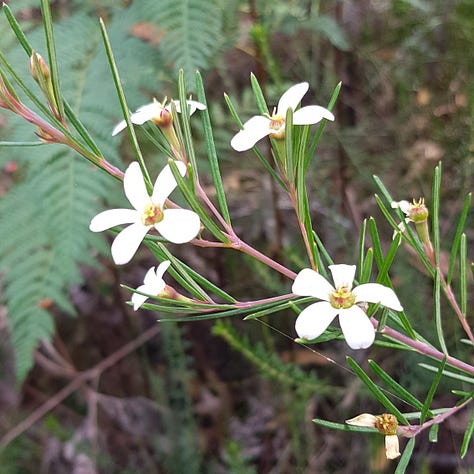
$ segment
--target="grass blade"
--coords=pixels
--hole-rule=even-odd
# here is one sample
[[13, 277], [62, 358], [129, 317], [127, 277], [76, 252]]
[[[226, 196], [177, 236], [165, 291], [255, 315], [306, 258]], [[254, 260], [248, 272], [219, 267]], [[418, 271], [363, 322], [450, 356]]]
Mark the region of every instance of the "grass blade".
[[441, 277], [439, 268], [436, 268], [435, 273], [433, 294], [434, 298], [434, 319], [436, 331], [441, 350], [446, 356], [448, 353], [444, 337], [441, 314]]
[[415, 438], [411, 438], [408, 442], [399, 461], [396, 469], [394, 473], [395, 474], [403, 474], [405, 473], [410, 461], [413, 451], [415, 443]]

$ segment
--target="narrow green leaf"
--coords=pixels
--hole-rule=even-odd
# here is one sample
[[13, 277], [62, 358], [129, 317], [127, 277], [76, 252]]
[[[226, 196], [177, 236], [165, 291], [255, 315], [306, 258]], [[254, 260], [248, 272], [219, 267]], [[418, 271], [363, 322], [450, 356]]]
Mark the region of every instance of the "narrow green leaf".
[[467, 241], [466, 234], [463, 233], [461, 236], [459, 265], [460, 279], [460, 309], [462, 314], [464, 318], [466, 318], [467, 312], [467, 302], [468, 298], [467, 293], [467, 263], [468, 259], [467, 250]]
[[60, 117], [65, 117], [64, 109], [59, 82], [59, 73], [57, 61], [52, 19], [49, 0], [40, 0], [41, 9], [44, 29], [45, 30], [46, 42], [48, 53], [50, 71], [54, 97], [58, 111]]
[[401, 238], [401, 234], [397, 233], [392, 241], [392, 242], [383, 261], [382, 267], [381, 267], [377, 276], [377, 282], [392, 287], [390, 278], [388, 273], [391, 267], [396, 254], [400, 245]]
[[472, 193], [468, 193], [465, 199], [463, 208], [460, 215], [458, 224], [451, 248], [449, 267], [447, 279], [447, 284], [450, 285], [452, 280], [454, 269], [455, 267], [457, 254], [460, 243], [461, 235], [463, 234], [467, 216], [470, 210]]
[[39, 146], [48, 145], [44, 142], [16, 142], [0, 141], [0, 146], [9, 147], [9, 146], [16, 147], [24, 147]]
[[439, 268], [436, 268], [435, 273], [433, 294], [434, 300], [434, 318], [435, 326], [439, 344], [442, 351], [446, 356], [448, 353], [444, 337], [441, 314], [441, 303], [440, 299], [441, 295], [441, 280], [440, 272]]
[[471, 416], [467, 426], [466, 429], [463, 439], [462, 446], [461, 445], [460, 455], [461, 459], [463, 459], [467, 453], [469, 447], [470, 441], [474, 432], [474, 410], [472, 410]]
[[383, 267], [383, 254], [379, 236], [376, 223], [373, 217], [369, 217], [369, 231], [371, 238], [373, 248], [374, 252], [375, 261], [379, 270]]
[[146, 186], [148, 193], [151, 195], [153, 191], [153, 185], [144, 161], [138, 142], [133, 125], [130, 118], [130, 115], [118, 69], [113, 53], [110, 41], [103, 20], [100, 18], [100, 27], [104, 45], [118, 96], [124, 118], [127, 124], [128, 132], [131, 139], [133, 149], [141, 170]]
[[[183, 135], [183, 143], [186, 151], [186, 155], [196, 175], [198, 174], [198, 169], [194, 147], [194, 143], [192, 138], [190, 122], [190, 117], [188, 108], [186, 95], [187, 91], [185, 81], [184, 72], [181, 68], [178, 75], [178, 91], [181, 109], [179, 116], [182, 127]], [[177, 113], [172, 116], [177, 116]]]
[[170, 159], [168, 162], [173, 175], [181, 192], [188, 203], [191, 207], [199, 216], [204, 225], [216, 238], [222, 242], [229, 242], [229, 239], [224, 234], [214, 221], [210, 218], [197, 199], [194, 193], [192, 192], [190, 184], [182, 177], [173, 159]]
[[256, 99], [257, 105], [261, 114], [263, 115], [268, 114], [268, 109], [265, 98], [262, 91], [260, 86], [256, 77], [252, 72], [250, 78], [252, 88]]
[[[313, 236], [318, 248], [325, 260], [327, 265], [333, 265], [334, 263], [333, 259], [332, 259], [318, 235], [314, 230], [313, 232]], [[323, 276], [328, 277], [327, 272], [324, 272], [324, 273], [320, 271], [320, 272]]]
[[231, 221], [226, 198], [221, 175], [220, 172], [218, 159], [214, 141], [212, 128], [206, 98], [203, 82], [200, 73], [196, 71], [196, 81], [197, 97], [200, 102], [206, 105], [206, 109], [200, 112], [207, 149], [207, 154], [210, 166], [211, 174], [219, 205], [220, 210], [225, 221], [231, 226]]
[[413, 451], [415, 443], [415, 438], [410, 438], [401, 456], [394, 474], [403, 474], [405, 473], [410, 461]]
[[436, 443], [438, 440], [438, 438], [439, 424], [433, 424], [429, 430], [429, 441], [432, 443]]
[[289, 107], [286, 113], [285, 130], [285, 155], [283, 158], [283, 166], [290, 182], [293, 181], [293, 177], [295, 168], [295, 163], [299, 163], [295, 159], [293, 145], [294, 132], [293, 123], [293, 110]]
[[[474, 378], [472, 377], [467, 376], [454, 372], [446, 370], [445, 369], [442, 376], [458, 380], [469, 384], [474, 385]], [[437, 373], [439, 369], [437, 367], [427, 364], [423, 363], [419, 363], [418, 365], [432, 372]]]
[[420, 422], [421, 425], [426, 421], [433, 398], [438, 386], [443, 374], [446, 365], [447, 357], [445, 357], [441, 362], [438, 369], [437, 373], [434, 378], [424, 403], [423, 408], [421, 411]]
[[360, 270], [359, 284], [367, 283], [370, 279], [371, 274], [373, 265], [373, 255], [374, 253], [372, 248], [368, 248], [364, 261], [363, 267]]
[[[308, 148], [308, 152], [306, 156], [306, 161], [304, 167], [305, 171], [308, 166], [315, 152], [318, 143], [327, 122], [324, 118], [320, 123], [311, 143], [310, 147]], [[339, 82], [336, 86], [333, 92], [329, 102], [328, 107], [327, 105], [328, 110], [332, 111], [336, 102], [342, 86], [342, 82]]]
[[358, 260], [359, 278], [359, 282], [364, 281], [360, 278], [362, 277], [365, 259], [365, 239], [367, 228], [367, 219], [364, 219], [362, 223], [361, 228], [359, 235], [358, 246]]
[[432, 225], [433, 243], [433, 247], [435, 259], [436, 264], [439, 265], [440, 240], [439, 217], [440, 200], [441, 180], [441, 162], [435, 167], [433, 176], [432, 195], [432, 202], [431, 219]]
[[260, 310], [252, 313], [245, 317], [244, 320], [250, 320], [260, 318], [269, 314], [286, 309], [290, 308], [294, 308], [296, 303], [305, 303], [313, 300], [311, 298], [303, 298], [296, 301], [287, 301], [282, 303], [278, 305], [272, 306], [271, 309]]
[[391, 206], [391, 204], [394, 200], [385, 186], [378, 176], [374, 175], [373, 174], [373, 178], [377, 186], [385, 199], [390, 206]]
[[[376, 373], [378, 377], [386, 383], [396, 394], [396, 395], [407, 403], [421, 411], [423, 408], [423, 403], [397, 382], [386, 372], [373, 360], [369, 360], [368, 363], [372, 370]], [[429, 416], [432, 416], [431, 412]]]
[[16, 19], [12, 13], [9, 7], [6, 3], [3, 3], [3, 11], [16, 37], [28, 56], [30, 57], [32, 53], [32, 48], [29, 43], [20, 26]]
[[346, 356], [346, 360], [355, 373], [367, 387], [382, 405], [386, 408], [388, 412], [396, 416], [399, 421], [406, 425], [410, 424], [405, 417], [400, 411], [387, 397], [382, 391], [370, 378], [358, 364], [355, 360], [348, 356]]
[[315, 424], [328, 428], [348, 432], [371, 433], [378, 433], [378, 431], [374, 428], [358, 426], [343, 424], [338, 423], [316, 418], [312, 420]]

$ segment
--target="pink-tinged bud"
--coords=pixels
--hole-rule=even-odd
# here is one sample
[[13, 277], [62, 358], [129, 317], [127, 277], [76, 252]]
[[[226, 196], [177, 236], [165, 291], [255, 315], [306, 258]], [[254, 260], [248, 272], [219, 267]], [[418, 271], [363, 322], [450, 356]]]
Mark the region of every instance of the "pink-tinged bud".
[[163, 108], [151, 119], [153, 123], [155, 123], [158, 127], [163, 128], [165, 128], [170, 127], [173, 121], [173, 117], [171, 112], [166, 108]]
[[46, 82], [50, 80], [51, 74], [48, 66], [40, 54], [34, 51], [33, 50], [30, 60], [30, 69], [32, 76], [36, 82], [40, 84], [44, 81]]

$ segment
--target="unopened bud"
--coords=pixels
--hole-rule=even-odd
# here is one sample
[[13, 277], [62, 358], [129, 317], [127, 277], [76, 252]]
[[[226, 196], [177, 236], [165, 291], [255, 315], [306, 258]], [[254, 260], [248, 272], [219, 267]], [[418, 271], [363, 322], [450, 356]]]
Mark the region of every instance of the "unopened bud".
[[33, 50], [30, 60], [30, 69], [32, 76], [37, 83], [41, 84], [44, 79], [45, 82], [49, 81], [51, 76], [49, 67], [48, 66], [40, 54], [34, 51]]

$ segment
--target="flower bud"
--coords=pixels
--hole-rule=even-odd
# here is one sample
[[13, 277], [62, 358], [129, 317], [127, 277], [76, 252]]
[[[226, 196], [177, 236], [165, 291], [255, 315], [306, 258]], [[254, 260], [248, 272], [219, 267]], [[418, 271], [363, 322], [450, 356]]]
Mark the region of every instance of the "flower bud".
[[51, 76], [50, 71], [48, 66], [40, 54], [34, 51], [33, 50], [30, 60], [30, 68], [31, 74], [34, 80], [40, 84], [41, 84], [42, 80], [46, 82], [50, 80]]

